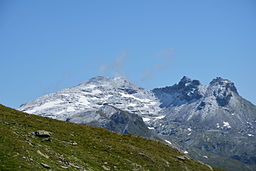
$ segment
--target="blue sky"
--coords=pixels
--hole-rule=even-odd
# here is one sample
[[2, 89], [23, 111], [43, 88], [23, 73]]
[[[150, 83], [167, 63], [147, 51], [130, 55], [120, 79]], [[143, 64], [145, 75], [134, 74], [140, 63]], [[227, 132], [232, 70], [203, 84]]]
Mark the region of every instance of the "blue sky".
[[124, 1], [116, 0], [88, 0], [84, 1], [46, 0], [42, 1], [28, 0], [0, 0], [0, 52], [1, 66], [0, 103], [12, 107], [17, 107], [21, 104], [45, 94], [78, 84], [98, 75], [109, 76], [123, 76], [143, 88], [150, 89], [163, 86], [172, 85], [177, 82], [185, 75], [191, 78], [200, 80], [205, 85], [217, 76], [233, 80], [240, 94], [247, 99], [256, 104], [256, 67], [256, 0], [135, 0]]

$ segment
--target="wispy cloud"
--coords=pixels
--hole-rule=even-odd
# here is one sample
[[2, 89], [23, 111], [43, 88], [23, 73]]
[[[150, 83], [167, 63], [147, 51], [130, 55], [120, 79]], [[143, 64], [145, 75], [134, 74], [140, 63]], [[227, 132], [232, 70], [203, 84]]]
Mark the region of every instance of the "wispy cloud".
[[114, 76], [123, 76], [125, 75], [124, 68], [125, 64], [125, 60], [128, 55], [128, 54], [129, 53], [125, 52], [123, 53], [118, 56], [111, 62], [107, 64], [104, 64], [100, 65], [99, 70], [99, 74], [104, 74], [102, 75], [109, 74], [110, 74]]
[[61, 88], [64, 88], [62, 87], [65, 82], [72, 77], [73, 71], [69, 69], [67, 69], [63, 71], [62, 72], [60, 75], [59, 79], [54, 82], [48, 87], [46, 88], [45, 92], [48, 93], [58, 90]]
[[163, 50], [156, 53], [153, 55], [156, 56], [158, 59], [159, 57], [159, 63], [157, 63], [147, 70], [144, 73], [142, 77], [141, 81], [146, 81], [153, 80], [157, 72], [165, 70], [172, 66], [171, 65], [171, 64], [173, 60], [173, 54], [175, 51], [174, 47], [169, 49]]
[[117, 57], [116, 58], [112, 66], [113, 73], [115, 76], [119, 76], [124, 75], [124, 71], [125, 59], [128, 55], [128, 54], [129, 53], [125, 52], [123, 53]]
[[108, 65], [106, 64], [101, 64], [99, 68], [98, 73], [104, 75], [108, 73]]

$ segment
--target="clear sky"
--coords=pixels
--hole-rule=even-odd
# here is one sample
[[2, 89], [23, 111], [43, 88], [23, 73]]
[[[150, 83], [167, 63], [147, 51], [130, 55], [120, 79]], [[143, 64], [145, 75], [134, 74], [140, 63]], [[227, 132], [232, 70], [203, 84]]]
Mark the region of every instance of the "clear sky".
[[78, 84], [98, 75], [109, 76], [124, 76], [132, 82], [147, 89], [175, 84], [185, 75], [191, 78], [200, 80], [203, 84], [207, 84], [214, 78], [218, 76], [232, 80], [243, 97], [256, 104], [256, 0], [250, 0], [121, 0], [36, 0], [0, 0], [0, 53], [1, 65], [0, 103], [15, 108], [21, 104], [45, 94]]

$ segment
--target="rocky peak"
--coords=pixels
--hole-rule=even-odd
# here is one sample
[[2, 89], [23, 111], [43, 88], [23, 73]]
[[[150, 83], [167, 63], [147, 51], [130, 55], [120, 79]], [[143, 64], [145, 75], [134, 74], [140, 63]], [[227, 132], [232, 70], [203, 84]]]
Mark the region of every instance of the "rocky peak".
[[180, 84], [184, 84], [192, 82], [192, 79], [188, 78], [190, 77], [184, 76], [183, 76], [179, 83]]
[[185, 100], [190, 101], [194, 99], [198, 99], [202, 97], [202, 95], [199, 90], [199, 88], [200, 84], [201, 86], [200, 81], [196, 80], [193, 80], [185, 76], [181, 79], [181, 81], [176, 85], [175, 85], [178, 90], [180, 90], [182, 95]]
[[200, 81], [198, 80], [193, 80], [185, 76], [180, 80], [180, 82], [178, 84], [178, 88], [182, 89], [183, 88], [188, 88], [189, 89], [194, 87], [198, 87], [200, 85]]
[[174, 86], [169, 86], [162, 88], [157, 88], [153, 90], [160, 90], [165, 92], [166, 93], [171, 93], [171, 94], [176, 92], [178, 91], [182, 92], [185, 91], [187, 92], [195, 90], [193, 89], [198, 89], [198, 86], [202, 84], [199, 83], [201, 82], [197, 80], [193, 80], [185, 76], [180, 80], [181, 81], [177, 84], [172, 85]]
[[201, 94], [203, 94], [200, 89], [201, 87], [202, 86], [198, 80], [193, 80], [185, 76], [180, 80], [180, 82], [176, 84], [175, 84], [172, 86], [166, 86], [168, 87], [154, 89], [153, 92], [160, 101], [162, 103], [161, 106], [164, 107], [168, 107], [174, 105], [174, 106], [179, 105], [186, 103], [189, 103], [195, 100], [200, 99], [203, 95]]
[[234, 83], [227, 79], [224, 79], [220, 77], [218, 77], [214, 79], [210, 82], [209, 86], [214, 87], [216, 87], [227, 90], [227, 91], [231, 91], [237, 94], [238, 94], [237, 90], [234, 84]]
[[118, 87], [138, 87], [134, 85], [127, 80], [123, 77], [109, 77], [97, 76], [92, 78], [88, 81], [80, 85], [84, 86], [91, 85], [102, 86], [113, 87], [111, 88]]
[[87, 81], [86, 83], [94, 83], [110, 80], [106, 77], [102, 76], [98, 76], [94, 77]]
[[119, 77], [113, 77], [114, 82], [115, 81], [122, 82], [130, 82], [128, 80], [121, 76], [117, 76]]
[[213, 79], [210, 83], [208, 87], [207, 94], [215, 96], [217, 102], [219, 106], [225, 106], [229, 104], [229, 102], [234, 95], [235, 94], [239, 95], [238, 94], [237, 90], [234, 84], [234, 83], [229, 80], [221, 78], [222, 77], [218, 77], [214, 79]]

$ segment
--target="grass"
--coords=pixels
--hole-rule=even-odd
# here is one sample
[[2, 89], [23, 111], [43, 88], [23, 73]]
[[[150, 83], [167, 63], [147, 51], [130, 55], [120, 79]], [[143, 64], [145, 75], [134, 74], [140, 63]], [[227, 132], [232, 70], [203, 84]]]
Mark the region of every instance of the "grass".
[[[184, 156], [184, 154], [160, 142], [132, 135], [122, 135], [104, 129], [70, 123], [28, 114], [0, 105], [0, 170], [44, 170], [48, 169], [55, 170], [143, 170], [162, 171], [166, 170], [175, 171], [206, 171], [211, 170], [208, 166], [186, 157], [185, 160], [178, 159], [177, 156]], [[51, 141], [42, 141], [43, 139], [32, 134], [38, 130], [45, 130], [51, 132]]]

